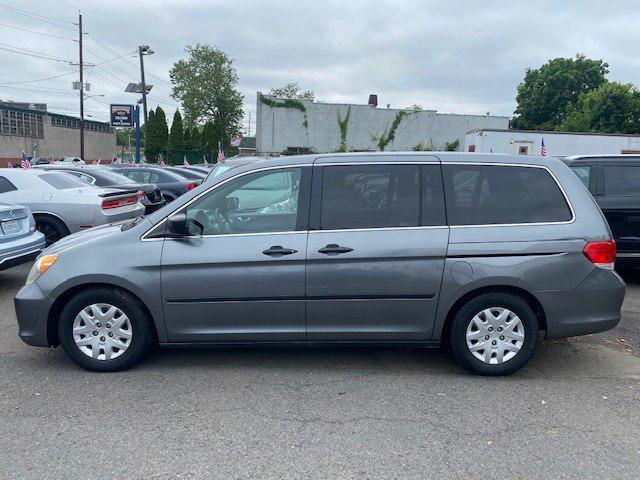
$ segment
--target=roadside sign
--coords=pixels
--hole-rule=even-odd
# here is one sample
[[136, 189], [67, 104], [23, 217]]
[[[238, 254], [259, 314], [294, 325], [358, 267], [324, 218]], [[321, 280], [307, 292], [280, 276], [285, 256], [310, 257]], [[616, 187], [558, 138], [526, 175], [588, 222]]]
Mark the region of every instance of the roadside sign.
[[134, 109], [133, 105], [111, 104], [110, 107], [110, 125], [113, 127], [134, 127], [133, 116], [133, 111]]

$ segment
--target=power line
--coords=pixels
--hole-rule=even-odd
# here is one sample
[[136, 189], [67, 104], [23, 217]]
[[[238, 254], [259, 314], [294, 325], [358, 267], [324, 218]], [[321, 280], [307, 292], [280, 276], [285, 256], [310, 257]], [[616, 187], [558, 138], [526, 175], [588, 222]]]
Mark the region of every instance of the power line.
[[61, 90], [49, 89], [33, 89], [18, 87], [13, 87], [4, 85], [0, 87], [2, 89], [7, 89], [32, 92], [41, 93], [63, 94], [70, 95], [75, 95], [75, 93]]
[[0, 22], [0, 26], [11, 28], [22, 31], [54, 38], [68, 40], [76, 42], [78, 40], [68, 37], [60, 36], [29, 29], [24, 28]]
[[[65, 59], [45, 54], [41, 54], [36, 52], [28, 51], [22, 51], [15, 49], [16, 47], [8, 48], [0, 46], [0, 50], [3, 50], [8, 52], [13, 53], [24, 55], [36, 58], [54, 61], [61, 63], [71, 63], [73, 60]], [[6, 45], [4, 44], [0, 44], [1, 45]]]
[[49, 17], [43, 15], [28, 11], [19, 9], [5, 4], [0, 3], [0, 8], [4, 8], [15, 13], [34, 19], [62, 28], [73, 30], [75, 30], [72, 26], [60, 25], [60, 23], [67, 23], [74, 26], [74, 22], [66, 20]]
[[74, 71], [64, 73], [57, 75], [49, 77], [38, 79], [22, 81], [2, 82], [0, 82], [0, 86], [5, 85], [12, 85], [32, 83], [54, 79], [69, 75], [76, 73], [75, 69]]

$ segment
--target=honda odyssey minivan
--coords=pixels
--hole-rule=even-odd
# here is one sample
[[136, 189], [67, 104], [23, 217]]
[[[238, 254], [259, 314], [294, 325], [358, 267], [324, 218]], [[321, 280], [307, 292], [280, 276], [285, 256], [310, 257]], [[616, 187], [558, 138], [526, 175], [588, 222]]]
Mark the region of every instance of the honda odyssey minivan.
[[405, 152], [313, 155], [272, 159], [243, 165], [216, 176], [152, 214], [127, 223], [96, 228], [64, 238], [40, 254], [15, 301], [21, 339], [34, 346], [63, 346], [69, 357], [81, 367], [99, 372], [125, 369], [139, 361], [153, 344], [169, 345], [298, 344], [398, 344], [431, 347], [447, 346], [460, 364], [477, 374], [502, 375], [517, 371], [531, 358], [538, 341], [609, 330], [618, 324], [626, 285], [613, 269], [616, 248], [607, 223], [589, 191], [562, 161], [550, 158], [486, 154]]

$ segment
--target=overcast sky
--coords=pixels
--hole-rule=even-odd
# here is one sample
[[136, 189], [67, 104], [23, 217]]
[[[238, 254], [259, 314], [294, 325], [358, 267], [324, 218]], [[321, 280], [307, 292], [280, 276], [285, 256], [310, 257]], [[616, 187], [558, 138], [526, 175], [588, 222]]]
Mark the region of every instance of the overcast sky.
[[[291, 0], [287, 1], [107, 0], [0, 0], [0, 100], [45, 102], [52, 111], [78, 115], [78, 98], [70, 88], [76, 73], [33, 83], [33, 81], [73, 71], [67, 60], [77, 61], [78, 44], [68, 38], [77, 38], [77, 6], [81, 4], [85, 31], [85, 61], [99, 65], [86, 70], [86, 81], [91, 82], [91, 95], [103, 95], [85, 103], [89, 115], [101, 120], [108, 118], [107, 103], [123, 101], [133, 103], [132, 95], [122, 92], [127, 82], [140, 80], [136, 55], [112, 58], [132, 52], [141, 44], [149, 44], [156, 52], [146, 59], [148, 82], [154, 85], [149, 105], [159, 104], [172, 116], [176, 103], [170, 96], [168, 69], [182, 55], [186, 44], [207, 43], [220, 47], [234, 59], [247, 112], [255, 112], [256, 93], [292, 81], [316, 92], [316, 98], [321, 101], [366, 103], [369, 93], [378, 93], [380, 104], [403, 108], [415, 104], [442, 112], [512, 115], [514, 108], [515, 90], [527, 67], [537, 67], [550, 58], [573, 56], [579, 51], [591, 58], [604, 58], [610, 65], [609, 79], [637, 83], [640, 75], [640, 16], [636, 1], [577, 0], [573, 1], [430, 1], [426, 0], [366, 1]], [[7, 51], [17, 48], [56, 57], [57, 61]], [[36, 19], [10, 9], [39, 14]], [[36, 34], [12, 27], [40, 32]]]

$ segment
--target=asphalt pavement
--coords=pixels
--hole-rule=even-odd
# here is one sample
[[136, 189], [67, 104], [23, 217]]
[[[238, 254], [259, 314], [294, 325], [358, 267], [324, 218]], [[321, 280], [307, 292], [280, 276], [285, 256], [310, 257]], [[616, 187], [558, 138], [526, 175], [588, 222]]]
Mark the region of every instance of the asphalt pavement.
[[78, 369], [67, 359], [62, 349], [30, 348], [18, 339], [12, 297], [26, 279], [27, 266], [0, 272], [0, 478], [130, 479], [219, 478], [323, 478], [391, 479], [420, 478], [500, 479], [597, 478], [636, 479], [640, 477], [640, 274], [624, 276], [629, 283], [620, 326], [603, 334], [542, 343], [531, 362], [517, 374], [506, 378], [487, 378], [468, 375], [445, 352], [403, 348], [240, 348], [216, 350], [159, 349], [133, 370], [111, 374], [95, 374]]

